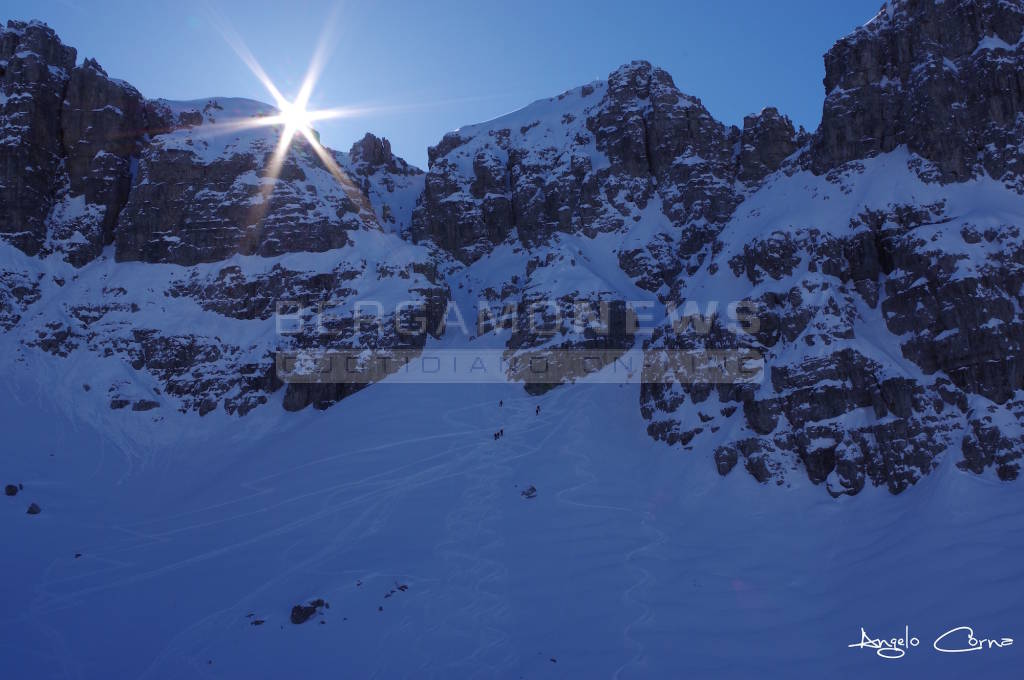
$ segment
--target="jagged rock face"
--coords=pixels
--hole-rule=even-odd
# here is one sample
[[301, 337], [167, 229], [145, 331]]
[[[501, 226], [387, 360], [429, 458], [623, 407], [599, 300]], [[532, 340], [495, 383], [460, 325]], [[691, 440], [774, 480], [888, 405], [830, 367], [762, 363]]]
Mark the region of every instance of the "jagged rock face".
[[625, 190], [634, 192], [634, 202], [642, 207], [656, 195], [661, 199], [661, 208], [673, 223], [682, 224], [699, 221], [719, 223], [727, 219], [740, 200], [733, 185], [733, 149], [739, 132], [734, 128], [727, 128], [711, 116], [698, 99], [679, 92], [668, 73], [645, 62], [636, 62], [609, 75], [606, 98], [588, 121], [588, 128], [593, 132], [598, 149], [606, 154], [610, 163], [610, 174], [640, 181], [625, 181]]
[[[650, 341], [650, 349], [754, 349], [765, 358], [763, 385], [644, 385], [641, 406], [652, 436], [691, 450], [711, 450], [720, 474], [740, 465], [762, 482], [791, 483], [794, 473], [826, 486], [833, 495], [858, 493], [866, 484], [882, 485], [897, 494], [942, 463], [943, 452], [955, 451], [962, 469], [1016, 479], [1024, 454], [1021, 352], [1024, 347], [1020, 202], [1024, 116], [1021, 112], [1024, 6], [1021, 2], [896, 0], [826, 54], [826, 97], [822, 125], [798, 159], [784, 163], [805, 141], [784, 124], [747, 119], [743, 135], [740, 178], [755, 188], [718, 236], [709, 260], [680, 274], [671, 291], [677, 303], [698, 302], [722, 289], [738, 293], [759, 305], [759, 327], [747, 334], [716, 324], [701, 334], [686, 324], [665, 324]], [[984, 176], [993, 177], [1010, 190], [1002, 191]], [[813, 179], [803, 168], [824, 175]]]
[[[929, 375], [942, 372], [960, 389], [1002, 405], [1013, 398], [1016, 391], [1024, 388], [1024, 320], [1020, 312], [1024, 298], [1024, 255], [1020, 227], [1012, 222], [981, 230], [971, 222], [964, 223], [954, 237], [961, 241], [952, 248], [932, 245], [915, 233], [921, 224], [894, 221], [891, 212], [876, 229], [891, 271], [885, 283], [885, 299], [881, 308], [891, 334], [905, 338], [900, 345], [903, 354]], [[941, 214], [930, 218], [949, 219]]]
[[40, 298], [40, 291], [38, 280], [42, 278], [42, 274], [32, 276], [29, 272], [10, 269], [0, 272], [0, 327], [7, 332], [17, 325], [25, 311]]
[[[686, 448], [711, 450], [722, 475], [741, 465], [762, 482], [791, 483], [794, 473], [824, 484], [833, 495], [858, 493], [869, 482], [899, 493], [937, 467], [945, 451], [963, 451], [962, 468], [980, 472], [990, 467], [1003, 479], [1016, 478], [1024, 452], [1024, 441], [1017, 427], [996, 436], [997, 423], [1020, 421], [1024, 380], [1021, 375], [1024, 241], [1016, 223], [1007, 223], [1003, 210], [1017, 202], [1016, 194], [991, 182], [945, 187], [920, 184], [912, 159], [897, 156], [868, 162], [829, 180], [803, 172], [770, 180], [723, 230], [710, 263], [678, 285], [684, 296], [700, 306], [718, 291], [735, 290], [758, 306], [757, 325], [744, 332], [729, 329], [720, 317], [703, 333], [685, 319], [659, 328], [649, 343], [649, 349], [756, 350], [765, 360], [765, 381], [759, 386], [731, 384], [644, 385], [641, 408], [652, 436]], [[790, 229], [771, 233], [774, 217], [763, 212], [788, 200], [805, 207], [785, 211]], [[896, 194], [944, 197], [914, 204], [885, 203], [894, 180], [902, 184]], [[797, 226], [815, 220], [814, 203], [823, 200], [833, 221], [822, 228]]]
[[1018, 0], [890, 0], [873, 20], [839, 42], [826, 54], [825, 99], [822, 123], [815, 140], [812, 167], [823, 173], [844, 163], [893, 150], [902, 144], [934, 164], [938, 180], [958, 182], [983, 172], [1024, 191], [1022, 151], [1024, 123], [1024, 4]]
[[[668, 290], [681, 272], [694, 273], [708, 256], [716, 233], [744, 199], [745, 193], [777, 169], [805, 141], [786, 118], [769, 109], [747, 120], [745, 132], [716, 121], [696, 98], [680, 93], [667, 72], [639, 60], [614, 71], [606, 81], [584, 86], [492, 122], [452, 132], [429, 151], [431, 165], [413, 221], [413, 238], [435, 242], [469, 266], [455, 286], [483, 292], [488, 302], [521, 311], [545, 304], [547, 317], [567, 319], [576, 305], [593, 308], [615, 301], [647, 300]], [[614, 327], [594, 336], [566, 323], [558, 334], [542, 334], [522, 316], [505, 345], [510, 354], [580, 349], [624, 350], [635, 342], [635, 334]]]
[[962, 443], [963, 459], [957, 467], [982, 475], [987, 469], [994, 468], [999, 478], [1006, 481], [1016, 480], [1020, 473], [1020, 448], [1024, 438], [1024, 428], [1021, 424], [1024, 411], [1024, 399], [1000, 407], [988, 403], [977, 410], [969, 412], [969, 426]]
[[[329, 351], [365, 347], [414, 350], [422, 348], [429, 334], [437, 334], [439, 310], [444, 310], [448, 293], [422, 249], [395, 247], [401, 243], [395, 236], [376, 231], [352, 233], [353, 247], [316, 254], [294, 254], [270, 258], [253, 256], [191, 267], [159, 263], [118, 263], [103, 257], [76, 271], [68, 264], [56, 262], [60, 276], [32, 278], [12, 270], [0, 279], [0, 320], [7, 328], [14, 361], [22, 361], [29, 352], [38, 351], [59, 357], [75, 357], [75, 365], [84, 367], [94, 390], [115, 409], [128, 407], [144, 412], [172, 409], [204, 415], [218, 409], [229, 414], [245, 415], [284, 388], [283, 405], [293, 411], [312, 405], [323, 409], [366, 385], [351, 383], [289, 383], [277, 372], [278, 352], [300, 352], [315, 358]], [[382, 302], [380, 321], [354, 324], [354, 303], [368, 297]], [[428, 321], [421, 329], [395, 320], [399, 300], [421, 307]]]
[[63, 154], [60, 114], [66, 85], [76, 59], [76, 50], [63, 45], [52, 29], [42, 24], [8, 21], [6, 28], [0, 28], [0, 120], [3, 126], [0, 141], [0, 237], [32, 255], [41, 250], [46, 239], [46, 219], [56, 187]]
[[137, 155], [148, 129], [144, 99], [133, 86], [109, 78], [96, 61], [87, 59], [82, 66], [75, 67], [76, 50], [63, 46], [52, 30], [38, 23], [9, 22], [2, 35], [3, 102], [2, 115], [6, 132], [1, 148], [3, 173], [0, 206], [0, 235], [29, 254], [57, 252], [78, 267], [94, 259], [111, 240], [118, 215], [128, 197], [133, 157]]
[[334, 179], [305, 142], [296, 141], [282, 163], [277, 181], [264, 178], [264, 171], [274, 150], [279, 130], [268, 127], [231, 129], [231, 125], [271, 114], [268, 106], [247, 100], [210, 100], [197, 106], [165, 104], [164, 116], [177, 121], [179, 127], [155, 136], [143, 152], [129, 199], [119, 219], [116, 231], [116, 256], [121, 261], [169, 262], [184, 265], [218, 261], [236, 254], [270, 256], [296, 251], [321, 252], [345, 246], [349, 242], [347, 231], [376, 223], [364, 197], [356, 197]]
[[[770, 108], [746, 119], [743, 132], [714, 120], [698, 99], [680, 92], [667, 72], [641, 60], [612, 72], [607, 81], [587, 85], [493, 122], [452, 132], [429, 151], [430, 165], [423, 196], [414, 216], [414, 238], [433, 240], [465, 263], [475, 260], [512, 234], [528, 248], [545, 242], [556, 232], [592, 234], [627, 229], [643, 219], [649, 221], [648, 206], [672, 224], [681, 239], [677, 253], [683, 257], [696, 253], [743, 199], [744, 184], [755, 184], [777, 169], [806, 141], [787, 118]], [[637, 270], [651, 267], [636, 264], [636, 259], [659, 259], [656, 268], [673, 266], [662, 241], [654, 241], [647, 250], [625, 256]]]
[[403, 162], [399, 165], [392, 153], [390, 142], [384, 138], [379, 138], [369, 132], [362, 139], [354, 144], [349, 153], [351, 159], [354, 164], [365, 164], [372, 167], [379, 167], [386, 166], [394, 172], [409, 172], [409, 166]]
[[337, 161], [348, 173], [352, 180], [370, 200], [380, 225], [387, 230], [402, 234], [408, 233], [411, 227], [413, 209], [423, 190], [424, 174], [422, 170], [393, 155], [389, 140], [367, 133], [362, 140], [355, 143], [347, 154], [336, 154]]
[[573, 90], [486, 125], [470, 127], [447, 135], [439, 145], [430, 149], [430, 167], [423, 196], [414, 216], [413, 237], [433, 240], [466, 263], [475, 260], [512, 234], [528, 248], [542, 243], [556, 232], [589, 234], [619, 230], [636, 221], [650, 202], [679, 228], [688, 223], [720, 223], [730, 215], [740, 199], [733, 183], [736, 173], [732, 151], [740, 132], [715, 121], [697, 99], [680, 93], [667, 73], [645, 62], [635, 62], [612, 73], [608, 80]]
[[148, 128], [148, 120], [144, 99], [136, 89], [124, 82], [111, 79], [95, 60], [87, 59], [83, 65], [74, 69], [68, 82], [61, 118], [67, 176], [67, 184], [59, 193], [49, 220], [49, 247], [63, 252], [69, 261], [80, 266], [98, 256], [105, 245], [111, 243], [120, 212], [127, 201], [132, 179], [133, 159], [137, 158]]
[[738, 178], [745, 183], [757, 183], [781, 168], [785, 160], [802, 147], [808, 136], [802, 129], [798, 132], [788, 118], [782, 115], [774, 107], [768, 107], [759, 114], [745, 117], [740, 142], [740, 149], [738, 159]]

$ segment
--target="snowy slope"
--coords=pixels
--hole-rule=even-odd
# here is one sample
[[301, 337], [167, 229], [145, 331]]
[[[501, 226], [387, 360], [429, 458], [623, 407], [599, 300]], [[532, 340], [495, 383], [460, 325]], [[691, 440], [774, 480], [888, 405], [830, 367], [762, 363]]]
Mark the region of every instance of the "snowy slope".
[[[57, 409], [33, 382], [38, 369], [8, 375], [2, 426], [8, 435], [2, 480], [25, 484], [18, 497], [0, 499], [8, 551], [1, 581], [0, 649], [7, 677], [289, 677], [340, 673], [352, 677], [792, 677], [796, 676], [1009, 677], [1020, 664], [1018, 648], [945, 656], [930, 649], [932, 639], [956, 625], [973, 625], [980, 635], [1019, 635], [1022, 594], [1011, 585], [1024, 577], [1019, 538], [1024, 530], [1018, 489], [949, 468], [898, 498], [877, 489], [836, 503], [804, 484], [780, 492], [742, 476], [719, 477], [696, 457], [681, 457], [642, 434], [636, 386], [575, 385], [532, 399], [515, 386], [378, 386], [348, 398], [344, 409], [296, 414], [271, 411], [225, 438], [226, 414], [179, 415], [137, 431], [120, 446]], [[923, 642], [902, 660], [890, 662], [846, 645], [858, 642], [861, 626], [875, 636], [896, 636], [908, 625]], [[321, 597], [331, 606], [301, 626], [288, 622], [292, 606]], [[43, 506], [39, 516], [23, 514], [30, 500]], [[529, 484], [538, 490], [533, 500], [520, 495]], [[499, 427], [507, 433], [498, 443], [490, 435]]]

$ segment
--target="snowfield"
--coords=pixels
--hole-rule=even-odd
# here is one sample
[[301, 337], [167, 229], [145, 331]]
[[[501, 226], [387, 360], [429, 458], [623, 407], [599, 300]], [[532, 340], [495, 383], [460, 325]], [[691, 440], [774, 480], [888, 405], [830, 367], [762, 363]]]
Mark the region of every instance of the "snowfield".
[[[929, 677], [1014, 677], [1020, 666], [1020, 646], [946, 655], [931, 649], [935, 637], [957, 626], [972, 626], [979, 638], [1021, 637], [1024, 606], [1024, 504], [1018, 486], [958, 471], [950, 462], [899, 497], [873, 487], [852, 498], [831, 499], [807, 482], [782, 488], [758, 485], [749, 475], [719, 476], [708, 459], [659, 444], [644, 434], [636, 385], [576, 384], [533, 399], [515, 385], [378, 385], [348, 398], [342, 408], [288, 414], [271, 404], [242, 421], [217, 411], [205, 416], [106, 412], [107, 434], [68, 416], [91, 401], [84, 392], [57, 405], [41, 386], [60, 382], [61, 360], [42, 357], [50, 366], [16, 367], [1, 388], [4, 452], [0, 482], [25, 485], [17, 497], [1, 499], [4, 550], [0, 562], [0, 660], [8, 678], [158, 678], [409, 677], [424, 678]], [[907, 626], [920, 643], [899, 659], [887, 660], [858, 647], [862, 626], [871, 637], [900, 637]], [[329, 604], [301, 626], [289, 622], [291, 608], [319, 597]], [[30, 501], [41, 505], [41, 515], [24, 514]], [[536, 498], [521, 495], [532, 484]]]

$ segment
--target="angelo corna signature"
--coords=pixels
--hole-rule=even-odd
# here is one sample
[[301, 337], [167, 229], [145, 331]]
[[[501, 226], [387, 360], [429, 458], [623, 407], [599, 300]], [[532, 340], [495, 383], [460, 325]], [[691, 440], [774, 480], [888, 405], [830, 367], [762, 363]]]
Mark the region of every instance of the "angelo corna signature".
[[[958, 626], [943, 633], [935, 639], [932, 646], [935, 651], [943, 653], [962, 653], [1001, 649], [1012, 646], [1014, 640], [1008, 637], [988, 638], [977, 636], [973, 628], [969, 626]], [[860, 642], [849, 644], [847, 648], [871, 649], [881, 658], [891, 660], [902, 659], [910, 650], [920, 646], [920, 639], [910, 633], [909, 626], [906, 626], [902, 636], [885, 639], [872, 637], [862, 627]]]

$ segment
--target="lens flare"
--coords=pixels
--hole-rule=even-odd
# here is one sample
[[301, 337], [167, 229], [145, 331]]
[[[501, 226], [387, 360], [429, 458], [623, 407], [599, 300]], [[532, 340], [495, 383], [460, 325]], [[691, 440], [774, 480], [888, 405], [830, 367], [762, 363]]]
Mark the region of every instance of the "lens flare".
[[278, 142], [266, 165], [262, 187], [263, 209], [265, 209], [295, 137], [299, 135], [341, 186], [347, 197], [356, 207], [364, 220], [377, 224], [375, 213], [364, 195], [341, 168], [333, 156], [320, 142], [312, 126], [317, 121], [358, 115], [361, 111], [357, 109], [337, 108], [318, 110], [308, 110], [309, 101], [326, 62], [332, 39], [333, 27], [336, 23], [337, 11], [337, 7], [325, 23], [296, 99], [289, 101], [271, 79], [241, 38], [222, 22], [220, 29], [225, 39], [273, 98], [278, 114], [228, 123], [218, 127], [234, 129], [271, 126], [281, 128]]

